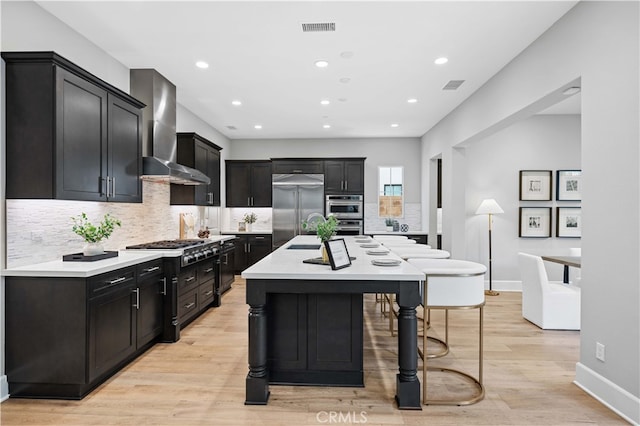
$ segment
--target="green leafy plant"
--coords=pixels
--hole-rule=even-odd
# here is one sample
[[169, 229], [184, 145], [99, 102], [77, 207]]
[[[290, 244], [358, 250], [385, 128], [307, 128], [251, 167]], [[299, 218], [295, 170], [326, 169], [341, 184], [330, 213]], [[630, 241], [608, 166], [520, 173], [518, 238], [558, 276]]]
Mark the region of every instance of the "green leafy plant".
[[385, 221], [386, 226], [393, 226], [393, 219], [389, 218], [386, 218]]
[[332, 236], [336, 234], [338, 222], [337, 218], [331, 215], [326, 219], [322, 218], [322, 220], [315, 221], [311, 222], [312, 217], [311, 216], [306, 220], [302, 222], [303, 229], [314, 231], [315, 229], [317, 237], [323, 242], [330, 240]]
[[87, 243], [98, 243], [104, 239], [107, 239], [113, 232], [116, 226], [121, 227], [121, 221], [113, 217], [107, 213], [104, 217], [103, 221], [97, 226], [93, 225], [88, 219], [87, 215], [83, 212], [79, 217], [72, 217], [74, 224], [72, 228], [73, 232], [82, 237]]
[[245, 213], [243, 217], [244, 222], [247, 223], [251, 224], [257, 221], [257, 215], [253, 212], [249, 212], [251, 213]]

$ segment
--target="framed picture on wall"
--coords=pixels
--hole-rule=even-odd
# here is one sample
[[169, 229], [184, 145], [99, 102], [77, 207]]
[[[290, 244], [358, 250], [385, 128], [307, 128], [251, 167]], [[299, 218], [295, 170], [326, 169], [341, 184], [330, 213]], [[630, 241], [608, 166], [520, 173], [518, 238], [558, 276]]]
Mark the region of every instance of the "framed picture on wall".
[[552, 170], [521, 170], [519, 178], [519, 200], [524, 201], [551, 201], [552, 181]]
[[557, 207], [556, 222], [556, 236], [566, 238], [580, 238], [581, 236], [582, 223], [581, 216], [581, 207]]
[[520, 207], [519, 230], [519, 237], [530, 238], [547, 238], [551, 237], [551, 207]]
[[556, 199], [559, 201], [581, 201], [581, 170], [558, 170], [556, 180]]

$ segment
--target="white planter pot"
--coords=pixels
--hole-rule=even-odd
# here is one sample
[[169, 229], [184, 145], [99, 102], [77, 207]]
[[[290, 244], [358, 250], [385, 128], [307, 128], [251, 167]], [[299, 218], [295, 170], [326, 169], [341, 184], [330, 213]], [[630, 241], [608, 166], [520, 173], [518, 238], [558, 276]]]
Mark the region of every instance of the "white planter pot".
[[92, 256], [102, 254], [105, 252], [102, 243], [88, 243], [84, 246], [83, 251], [83, 255], [88, 256]]

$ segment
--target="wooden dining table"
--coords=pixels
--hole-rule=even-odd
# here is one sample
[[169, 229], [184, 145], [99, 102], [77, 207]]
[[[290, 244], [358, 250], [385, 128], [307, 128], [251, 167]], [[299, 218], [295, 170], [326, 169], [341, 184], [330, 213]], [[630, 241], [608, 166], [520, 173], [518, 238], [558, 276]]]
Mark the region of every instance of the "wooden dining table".
[[561, 256], [551, 255], [545, 256], [541, 256], [543, 260], [555, 263], [561, 264], [564, 266], [563, 277], [563, 283], [567, 284], [570, 282], [569, 277], [569, 267], [581, 268], [581, 256]]

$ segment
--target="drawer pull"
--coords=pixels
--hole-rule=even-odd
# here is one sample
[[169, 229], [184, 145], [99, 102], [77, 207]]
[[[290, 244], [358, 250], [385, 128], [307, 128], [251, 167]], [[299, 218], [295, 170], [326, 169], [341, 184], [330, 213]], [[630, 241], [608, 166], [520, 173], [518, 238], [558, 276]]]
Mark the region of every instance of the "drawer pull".
[[184, 305], [185, 310], [186, 309], [190, 309], [196, 305], [195, 302], [192, 302], [186, 305]]
[[136, 302], [134, 305], [135, 308], [138, 309], [139, 309], [140, 303], [140, 297], [139, 288], [137, 288], [132, 291], [136, 294]]
[[213, 268], [209, 268], [205, 270], [205, 273], [209, 273], [213, 271]]
[[161, 280], [163, 284], [163, 289], [161, 293], [162, 295], [166, 296], [167, 294], [167, 281], [166, 277], [163, 277]]
[[209, 290], [211, 291], [206, 292], [204, 296], [211, 296], [209, 295], [213, 294], [213, 290]]
[[194, 276], [192, 276], [188, 278], [184, 281], [186, 282], [190, 282], [196, 279], [196, 277]]
[[109, 281], [109, 285], [111, 285], [119, 283], [124, 281], [128, 278], [126, 277], [121, 277], [114, 280]]
[[255, 236], [255, 239], [258, 240], [264, 240], [265, 237], [263, 236]]
[[146, 267], [145, 272], [149, 273], [152, 272], [159, 270], [161, 268], [158, 266], [153, 266], [155, 267], [147, 268]]

